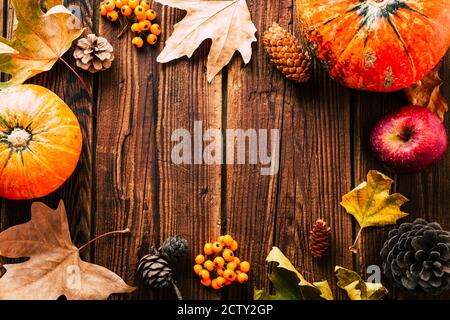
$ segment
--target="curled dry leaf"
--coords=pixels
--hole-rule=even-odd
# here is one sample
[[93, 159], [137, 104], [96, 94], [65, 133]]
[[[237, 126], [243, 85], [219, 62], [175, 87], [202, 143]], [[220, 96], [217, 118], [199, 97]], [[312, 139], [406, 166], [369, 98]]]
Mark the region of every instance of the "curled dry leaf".
[[16, 19], [14, 33], [14, 39], [10, 40], [0, 37], [0, 71], [11, 75], [12, 77], [8, 82], [0, 82], [0, 89], [8, 86], [22, 84], [23, 82], [39, 73], [50, 70], [57, 60], [61, 58], [66, 51], [71, 47], [73, 41], [83, 33], [83, 29], [80, 22], [68, 9], [63, 6], [63, 0], [48, 0], [44, 2], [48, 10], [45, 14], [40, 7], [41, 1], [33, 0], [11, 0], [15, 11]]
[[338, 266], [335, 267], [336, 276], [338, 280], [337, 285], [339, 287], [347, 292], [348, 296], [351, 300], [381, 300], [389, 291], [380, 283], [374, 283], [364, 282], [362, 278], [355, 272], [351, 270]]
[[420, 106], [426, 107], [433, 112], [443, 121], [445, 113], [448, 111], [448, 103], [440, 92], [440, 88], [444, 82], [439, 75], [439, 71], [442, 65], [442, 61], [426, 76], [421, 80], [414, 84], [404, 90], [408, 100], [410, 104]]
[[349, 214], [353, 215], [359, 224], [360, 229], [353, 245], [349, 248], [351, 252], [356, 253], [357, 251], [356, 244], [360, 236], [362, 230], [367, 227], [374, 226], [378, 227], [396, 223], [397, 220], [408, 215], [400, 210], [401, 205], [409, 200], [399, 193], [389, 194], [393, 180], [381, 173], [375, 170], [370, 170], [367, 176], [367, 181], [362, 183], [350, 192], [343, 196], [341, 204]]
[[220, 72], [222, 68], [228, 64], [236, 51], [240, 52], [246, 64], [250, 61], [252, 54], [252, 49], [251, 44], [257, 40], [255, 36], [256, 28], [251, 20], [249, 9], [245, 0], [212, 1], [198, 0], [155, 0], [159, 3], [187, 11], [186, 17], [180, 22], [175, 25], [173, 35], [166, 41], [165, 48], [157, 58], [157, 62], [166, 63], [184, 56], [191, 57], [194, 52], [205, 39], [212, 39], [212, 45], [208, 56], [207, 69], [207, 78], [210, 83], [215, 75]]
[[[118, 275], [103, 267], [82, 261], [79, 254], [80, 249], [76, 248], [71, 240], [64, 205], [62, 201], [57, 209], [53, 210], [42, 203], [33, 203], [31, 208], [32, 216], [29, 222], [12, 227], [0, 233], [0, 255], [10, 258], [28, 257], [29, 259], [22, 263], [4, 265], [6, 272], [0, 280], [0, 300], [52, 300], [64, 295], [68, 299], [91, 300], [99, 300], [106, 299], [113, 293], [128, 293], [134, 291], [133, 287], [128, 286]], [[112, 233], [126, 233], [126, 230]]]

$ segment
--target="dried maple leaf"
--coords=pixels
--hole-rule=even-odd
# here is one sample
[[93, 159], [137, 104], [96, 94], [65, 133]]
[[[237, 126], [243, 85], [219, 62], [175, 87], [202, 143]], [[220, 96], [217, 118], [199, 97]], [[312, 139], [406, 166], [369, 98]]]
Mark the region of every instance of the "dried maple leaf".
[[252, 21], [248, 7], [245, 0], [217, 1], [183, 0], [156, 0], [156, 2], [188, 11], [186, 17], [174, 26], [174, 33], [166, 42], [164, 49], [156, 60], [161, 63], [166, 63], [186, 55], [190, 58], [195, 50], [199, 47], [202, 42], [207, 39], [212, 39], [212, 44], [207, 63], [207, 78], [210, 83], [215, 75], [225, 66], [229, 63], [235, 52], [239, 50], [246, 64], [250, 61], [252, 53], [251, 43], [257, 41], [255, 36], [256, 28]]
[[128, 293], [134, 291], [133, 287], [128, 286], [118, 275], [103, 267], [90, 263], [85, 262], [80, 259], [79, 251], [71, 241], [64, 205], [62, 201], [57, 209], [53, 210], [42, 203], [33, 203], [31, 208], [32, 216], [30, 221], [24, 224], [14, 226], [0, 233], [0, 255], [11, 258], [28, 257], [30, 259], [22, 263], [4, 265], [6, 272], [0, 280], [0, 299], [41, 300], [56, 299], [64, 294], [67, 299], [106, 299], [113, 293]]
[[383, 226], [391, 224], [395, 224], [397, 220], [408, 215], [400, 210], [400, 206], [409, 200], [399, 193], [389, 194], [393, 180], [381, 173], [375, 170], [370, 170], [367, 176], [367, 182], [362, 183], [350, 192], [343, 196], [341, 204], [349, 214], [353, 215], [360, 225], [360, 229], [354, 243], [350, 248], [353, 253], [357, 253], [356, 245], [362, 230], [367, 227], [374, 226]]
[[0, 37], [0, 71], [12, 75], [12, 78], [6, 82], [0, 82], [0, 89], [8, 86], [20, 84], [39, 73], [50, 70], [55, 63], [71, 46], [73, 41], [83, 33], [83, 29], [79, 20], [67, 9], [62, 4], [63, 0], [46, 0], [48, 10], [45, 14], [41, 9], [39, 0], [12, 0], [16, 19], [14, 34], [14, 39], [10, 40]]
[[439, 71], [442, 65], [442, 61], [427, 75], [423, 79], [412, 85], [404, 90], [408, 100], [410, 104], [420, 106], [426, 107], [433, 112], [443, 121], [445, 113], [448, 111], [448, 106], [447, 102], [441, 93], [440, 88], [444, 82], [439, 75]]

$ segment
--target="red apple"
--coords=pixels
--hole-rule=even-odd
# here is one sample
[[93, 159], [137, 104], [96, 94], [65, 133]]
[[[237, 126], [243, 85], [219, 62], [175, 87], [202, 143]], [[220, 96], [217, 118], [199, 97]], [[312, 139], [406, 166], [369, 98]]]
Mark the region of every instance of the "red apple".
[[375, 126], [371, 134], [371, 146], [373, 151], [376, 155], [388, 168], [398, 173], [407, 173], [418, 172], [427, 168], [437, 163], [443, 157], [448, 145], [448, 140], [444, 125], [436, 115], [425, 107], [413, 106], [401, 107], [397, 112], [388, 115], [381, 119]]

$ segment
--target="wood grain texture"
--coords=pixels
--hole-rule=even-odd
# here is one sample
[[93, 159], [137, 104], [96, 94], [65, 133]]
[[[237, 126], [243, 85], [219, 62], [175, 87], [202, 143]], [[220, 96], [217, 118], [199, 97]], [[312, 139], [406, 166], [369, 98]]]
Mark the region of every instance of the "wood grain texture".
[[[276, 234], [275, 244], [279, 246], [309, 281], [320, 281], [327, 279], [331, 286], [335, 297], [342, 298], [344, 293], [337, 290], [334, 272], [335, 265], [353, 268], [352, 258], [347, 248], [351, 244], [352, 232], [352, 223], [350, 217], [342, 214], [339, 205], [341, 195], [347, 191], [351, 183], [351, 141], [350, 90], [343, 88], [330, 79], [320, 65], [316, 63], [311, 81], [303, 85], [289, 84], [285, 91], [285, 99], [281, 159], [280, 188], [277, 201], [277, 212], [275, 224]], [[318, 218], [324, 219], [332, 228], [331, 246], [328, 253], [320, 259], [313, 258], [309, 250], [309, 231]], [[294, 24], [295, 34], [298, 28]]]
[[[40, 75], [29, 81], [47, 87], [55, 92], [74, 110], [81, 124], [84, 141], [82, 157], [74, 175], [55, 193], [40, 200], [55, 208], [61, 198], [66, 204], [72, 236], [76, 245], [80, 246], [96, 235], [128, 227], [132, 234], [101, 240], [82, 252], [84, 257], [117, 273], [129, 284], [139, 286], [134, 294], [113, 297], [121, 299], [174, 299], [172, 290], [151, 290], [143, 287], [135, 272], [139, 258], [148, 253], [151, 246], [158, 246], [169, 236], [179, 234], [187, 238], [189, 245], [188, 255], [180, 261], [173, 274], [185, 299], [252, 299], [253, 287], [271, 288], [267, 275], [269, 267], [264, 261], [272, 246], [278, 246], [309, 281], [329, 280], [337, 298], [345, 298], [345, 294], [335, 286], [334, 265], [356, 269], [365, 278], [368, 265], [381, 265], [379, 251], [391, 227], [366, 229], [363, 234], [357, 256], [347, 251], [358, 229], [354, 219], [339, 206], [342, 196], [365, 179], [369, 169], [381, 170], [396, 180], [394, 189], [412, 200], [403, 208], [412, 215], [401, 221], [411, 221], [419, 216], [439, 223], [450, 230], [450, 201], [447, 196], [450, 185], [450, 157], [449, 152], [437, 166], [420, 174], [396, 176], [387, 172], [369, 150], [370, 131], [381, 116], [406, 103], [403, 92], [386, 94], [362, 92], [346, 89], [333, 82], [317, 63], [310, 83], [299, 85], [286, 81], [270, 63], [262, 42], [263, 33], [274, 21], [298, 35], [294, 0], [264, 1], [246, 0], [258, 31], [251, 61], [246, 67], [238, 53], [210, 85], [206, 79], [206, 63], [211, 41], [205, 41], [191, 59], [183, 58], [164, 65], [156, 63], [156, 57], [173, 31], [173, 25], [184, 17], [185, 12], [154, 4], [163, 33], [157, 47], [137, 50], [131, 46], [131, 31], [118, 40], [121, 27], [98, 16], [98, 0], [71, 0], [65, 4], [79, 6], [87, 29], [107, 38], [114, 47], [116, 58], [110, 70], [94, 76], [79, 71], [90, 88], [85, 89], [62, 63], [57, 63], [51, 71]], [[203, 133], [209, 128], [222, 129], [279, 129], [281, 136], [279, 175], [261, 176], [261, 165], [175, 165], [170, 156], [175, 143], [171, 138], [174, 130], [185, 129], [194, 134], [194, 121], [202, 121]], [[202, 287], [192, 271], [194, 257], [201, 252], [204, 244], [225, 233], [233, 235], [240, 244], [238, 256], [251, 262], [250, 282], [244, 286], [236, 285], [217, 293]], [[332, 228], [332, 244], [327, 256], [313, 260], [308, 249], [309, 230], [317, 218], [324, 218]], [[31, 201], [0, 200], [0, 229], [29, 220]], [[0, 1], [0, 29], [3, 35], [12, 37], [13, 11], [8, 0]], [[446, 54], [442, 77], [449, 79], [450, 54]], [[411, 298], [393, 289], [389, 299]], [[450, 86], [447, 82], [443, 87], [444, 96], [450, 101]], [[73, 59], [69, 53], [64, 57], [74, 66]], [[450, 129], [450, 118], [447, 114], [445, 127]], [[450, 299], [450, 294], [439, 298]]]
[[144, 254], [150, 242], [155, 242], [158, 231], [155, 221], [157, 219], [154, 200], [155, 160], [156, 155], [154, 142], [155, 126], [155, 118], [153, 100], [156, 96], [155, 82], [157, 78], [155, 74], [154, 54], [150, 51], [139, 52], [130, 45], [131, 39], [128, 32], [120, 39], [116, 39], [121, 30], [119, 24], [112, 24], [102, 18], [99, 22], [99, 33], [110, 41], [114, 48], [115, 62], [111, 69], [99, 75], [96, 117], [95, 168], [95, 204], [94, 233], [99, 234], [114, 230], [130, 228], [132, 235], [115, 237], [107, 241], [98, 242], [95, 246], [94, 261], [118, 273], [129, 284], [135, 283], [135, 272], [139, 256]]
[[[39, 75], [28, 82], [47, 87], [61, 97], [75, 113], [80, 123], [83, 136], [83, 148], [80, 161], [75, 172], [65, 183], [62, 187], [52, 194], [37, 201], [42, 201], [52, 207], [56, 207], [61, 199], [65, 202], [67, 212], [69, 217], [70, 229], [74, 243], [78, 246], [87, 242], [90, 237], [90, 226], [92, 179], [92, 168], [91, 164], [92, 158], [93, 120], [92, 112], [93, 108], [93, 77], [82, 73], [82, 75], [89, 88], [85, 88], [80, 82], [62, 62], [57, 62], [51, 71]], [[24, 222], [30, 218], [30, 211], [31, 201], [13, 201], [1, 199], [0, 203], [1, 229]], [[68, 5], [80, 6], [83, 16], [90, 17], [94, 15], [92, 2], [79, 1], [69, 2]], [[12, 38], [13, 18], [12, 4], [9, 1], [6, 25], [7, 37]], [[74, 66], [70, 51], [63, 57]], [[93, 26], [89, 19], [83, 22], [89, 31]], [[89, 252], [83, 251], [82, 256], [89, 259]]]
[[[252, 59], [248, 65], [244, 66], [241, 57], [236, 54], [229, 66], [226, 84], [227, 92], [225, 125], [227, 129], [257, 130], [266, 129], [270, 141], [271, 129], [281, 129], [283, 118], [283, 107], [291, 101], [285, 101], [286, 83], [269, 62], [262, 42], [264, 31], [271, 26], [272, 22], [282, 19], [287, 23], [292, 20], [292, 15], [286, 8], [292, 7], [292, 1], [288, 0], [276, 2], [247, 1], [257, 31], [258, 42], [254, 46]], [[232, 235], [241, 245], [237, 255], [242, 259], [251, 261], [252, 267], [250, 276], [251, 282], [245, 286], [236, 286], [225, 292], [225, 298], [251, 298], [253, 294], [253, 287], [265, 288], [269, 285], [267, 275], [269, 268], [265, 261], [266, 257], [274, 243], [274, 237], [278, 183], [278, 175], [261, 175], [261, 168], [266, 166], [249, 164], [249, 155], [247, 155], [246, 165], [227, 165], [226, 170], [226, 209], [223, 214], [226, 232]], [[236, 141], [227, 141], [227, 147], [232, 144], [236, 145]], [[249, 143], [246, 144], [248, 154]]]
[[[201, 46], [190, 60], [184, 58], [161, 67], [159, 80], [157, 110], [158, 116], [156, 137], [158, 156], [158, 187], [159, 241], [161, 242], [169, 236], [179, 234], [187, 238], [190, 246], [187, 256], [184, 260], [180, 261], [177, 276], [181, 291], [187, 299], [219, 299], [219, 295], [201, 286], [199, 279], [193, 273], [194, 257], [202, 252], [204, 243], [214, 241], [220, 234], [221, 224], [221, 165], [174, 165], [171, 160], [171, 151], [177, 142], [171, 142], [171, 136], [175, 129], [186, 129], [194, 135], [194, 121], [201, 121], [203, 128], [202, 133], [211, 128], [222, 129], [222, 80], [221, 75], [216, 76], [211, 85], [207, 81], [205, 68], [210, 45], [208, 41]], [[173, 29], [173, 25], [182, 19], [185, 12], [164, 7], [162, 20], [165, 33], [160, 42], [166, 41]], [[208, 143], [203, 143], [204, 148]]]
[[[175, 277], [186, 299], [215, 298], [201, 287], [198, 280], [194, 281], [192, 269], [194, 255], [200, 251], [204, 243], [218, 237], [220, 229], [220, 166], [174, 166], [171, 161], [171, 137], [173, 130], [184, 128], [192, 133], [194, 121], [203, 121], [203, 127], [221, 128], [221, 80], [218, 76], [212, 85], [207, 84], [204, 69], [206, 47], [200, 50], [191, 61], [182, 60], [163, 67], [155, 62], [159, 50], [148, 48], [137, 52], [131, 45], [131, 33], [117, 40], [118, 29], [102, 19], [99, 32], [110, 39], [115, 49], [117, 62], [110, 71], [100, 77], [97, 117], [96, 172], [97, 197], [95, 225], [96, 233], [128, 227], [133, 231], [128, 239], [118, 239], [97, 245], [96, 260], [124, 277], [128, 283], [140, 283], [134, 276], [138, 259], [148, 253], [150, 246], [158, 246], [169, 236], [179, 234], [188, 238], [190, 247], [188, 256], [179, 264], [183, 266]], [[174, 23], [182, 18], [182, 12], [154, 6], [162, 13], [160, 19], [163, 31], [170, 32]], [[174, 298], [172, 291], [154, 292], [149, 296], [146, 288], [140, 288], [134, 297], [151, 297]], [[161, 41], [158, 49], [162, 48]]]

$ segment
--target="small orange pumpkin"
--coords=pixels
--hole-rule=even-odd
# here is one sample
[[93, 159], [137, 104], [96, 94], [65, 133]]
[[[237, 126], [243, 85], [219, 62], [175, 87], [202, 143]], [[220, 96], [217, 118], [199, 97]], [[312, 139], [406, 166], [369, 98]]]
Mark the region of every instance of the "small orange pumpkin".
[[302, 33], [314, 53], [325, 65], [333, 78], [345, 86], [373, 91], [394, 91], [402, 89], [420, 80], [431, 71], [445, 54], [450, 44], [450, 0], [296, 0]]
[[56, 190], [68, 179], [73, 172], [79, 159], [82, 147], [82, 135], [77, 118], [68, 106], [55, 94], [46, 88], [35, 85], [21, 85], [12, 87], [0, 92], [0, 196], [9, 199], [29, 199], [42, 197]]

